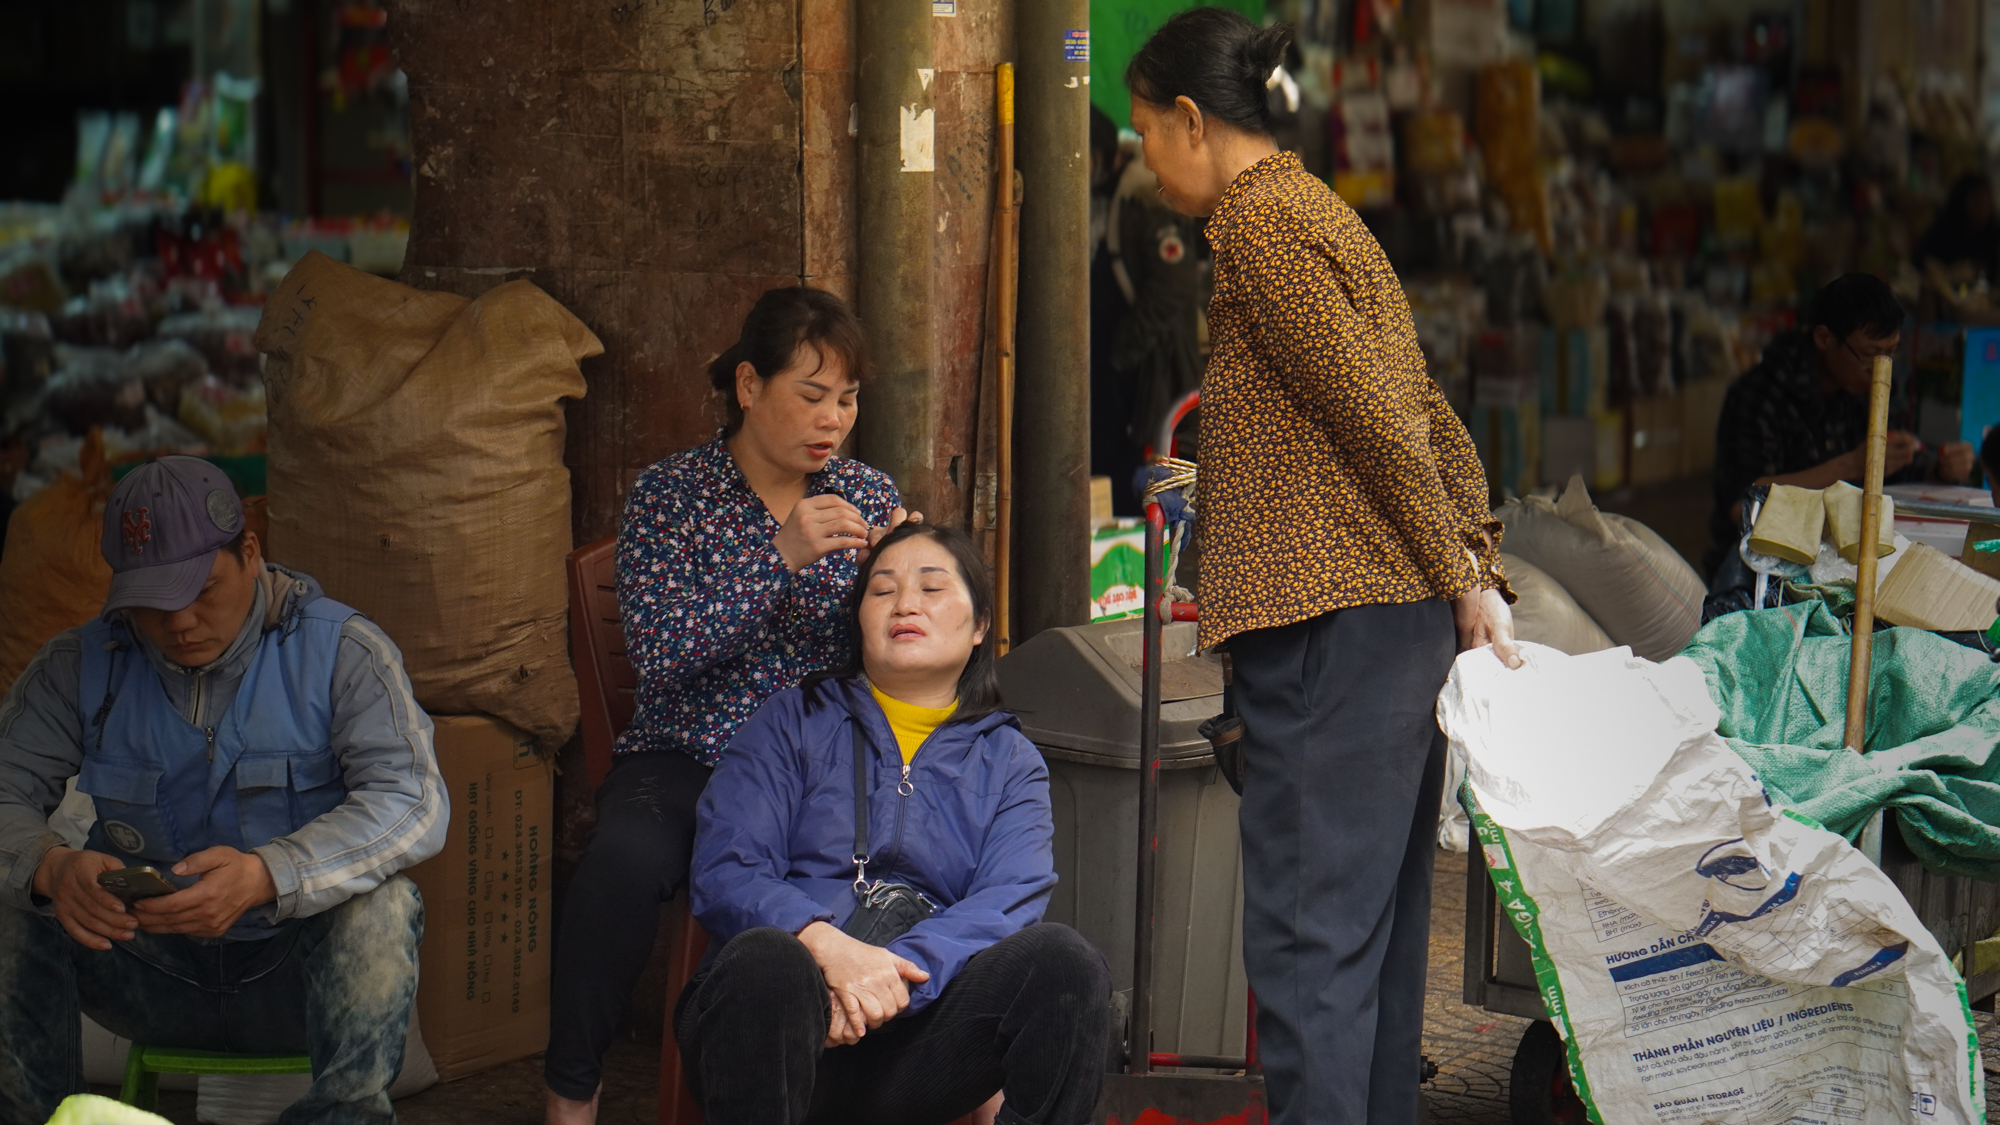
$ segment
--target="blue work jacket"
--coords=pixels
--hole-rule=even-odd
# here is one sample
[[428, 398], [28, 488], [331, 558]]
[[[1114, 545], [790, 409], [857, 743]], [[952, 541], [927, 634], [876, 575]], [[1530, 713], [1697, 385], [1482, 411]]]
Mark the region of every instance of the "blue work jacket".
[[700, 801], [691, 878], [693, 912], [712, 938], [712, 951], [753, 927], [775, 927], [795, 934], [816, 920], [841, 925], [855, 908], [853, 722], [860, 722], [870, 763], [869, 878], [911, 884], [941, 909], [887, 947], [930, 973], [928, 982], [910, 987], [910, 1013], [933, 1001], [974, 954], [1041, 919], [1055, 882], [1048, 772], [1040, 755], [1008, 712], [938, 727], [905, 770], [896, 739], [864, 679], [824, 682], [818, 705], [809, 707], [797, 687], [774, 694], [735, 735]]
[[[79, 712], [85, 745], [77, 788], [93, 798], [97, 815], [88, 846], [134, 864], [152, 864], [164, 871], [187, 856], [218, 844], [247, 852], [294, 832], [343, 804], [348, 794], [340, 761], [330, 743], [333, 673], [344, 624], [356, 611], [329, 598], [319, 597], [303, 604], [283, 626], [263, 632], [230, 708], [205, 729], [191, 725], [169, 699], [157, 673], [120, 616], [93, 621], [82, 630]], [[256, 938], [276, 932], [257, 912], [250, 912], [229, 932], [232, 939]], [[172, 880], [192, 885], [193, 877]]]

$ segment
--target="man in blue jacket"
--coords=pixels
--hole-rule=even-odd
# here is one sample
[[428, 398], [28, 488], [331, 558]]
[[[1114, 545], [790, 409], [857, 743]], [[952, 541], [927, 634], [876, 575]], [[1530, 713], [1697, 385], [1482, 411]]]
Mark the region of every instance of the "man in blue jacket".
[[[233, 486], [208, 462], [170, 456], [135, 469], [115, 490], [104, 512], [103, 551], [114, 577], [101, 618], [49, 641], [0, 703], [0, 1121], [42, 1122], [66, 1094], [80, 1091], [79, 1011], [121, 1036], [149, 1044], [221, 1051], [310, 1054], [315, 1081], [284, 1121], [346, 1125], [395, 1121], [386, 1091], [399, 1072], [417, 976], [422, 900], [401, 870], [441, 850], [449, 809], [432, 750], [432, 724], [416, 704], [396, 645], [357, 612], [325, 596], [314, 580], [265, 561]], [[70, 778], [94, 806], [95, 821], [82, 848], [72, 847], [48, 822]], [[98, 875], [140, 865], [156, 868], [178, 891], [126, 902], [104, 890]]]

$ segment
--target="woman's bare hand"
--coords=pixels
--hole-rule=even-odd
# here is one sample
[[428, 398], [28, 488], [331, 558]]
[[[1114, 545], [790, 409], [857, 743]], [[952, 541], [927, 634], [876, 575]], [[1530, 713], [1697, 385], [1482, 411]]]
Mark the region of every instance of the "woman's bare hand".
[[804, 498], [796, 504], [774, 539], [774, 545], [792, 572], [800, 572], [834, 551], [866, 546], [871, 530], [859, 510], [839, 495], [829, 493]]
[[797, 935], [812, 954], [855, 1040], [901, 1013], [909, 1004], [906, 982], [921, 983], [930, 979], [927, 971], [885, 949], [859, 941], [824, 922], [815, 922]]
[[1452, 604], [1459, 648], [1462, 653], [1491, 643], [1497, 656], [1510, 668], [1519, 669], [1523, 661], [1513, 635], [1513, 624], [1510, 609], [1499, 591], [1485, 588], [1455, 598]]
[[837, 993], [829, 988], [829, 1030], [822, 1049], [848, 1045], [858, 1042], [864, 1030], [855, 1030], [846, 1017], [844, 1008]]

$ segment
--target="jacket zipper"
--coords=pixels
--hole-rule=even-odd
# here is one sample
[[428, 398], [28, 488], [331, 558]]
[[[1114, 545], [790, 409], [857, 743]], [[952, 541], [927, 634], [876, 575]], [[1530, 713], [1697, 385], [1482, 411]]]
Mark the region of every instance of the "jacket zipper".
[[216, 726], [206, 724], [207, 670], [192, 670], [187, 674], [191, 677], [189, 719], [192, 724], [203, 725], [206, 742], [206, 761], [212, 764], [215, 759], [215, 744]]

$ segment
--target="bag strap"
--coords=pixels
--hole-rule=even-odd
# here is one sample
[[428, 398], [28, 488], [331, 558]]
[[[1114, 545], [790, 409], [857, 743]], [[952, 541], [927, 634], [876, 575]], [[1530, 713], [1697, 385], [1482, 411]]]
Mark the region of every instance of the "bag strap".
[[853, 886], [858, 897], [865, 892], [869, 845], [868, 835], [869, 806], [867, 781], [868, 777], [865, 738], [859, 716], [851, 716], [853, 739], [855, 823], [854, 850], [852, 860], [857, 871]]

